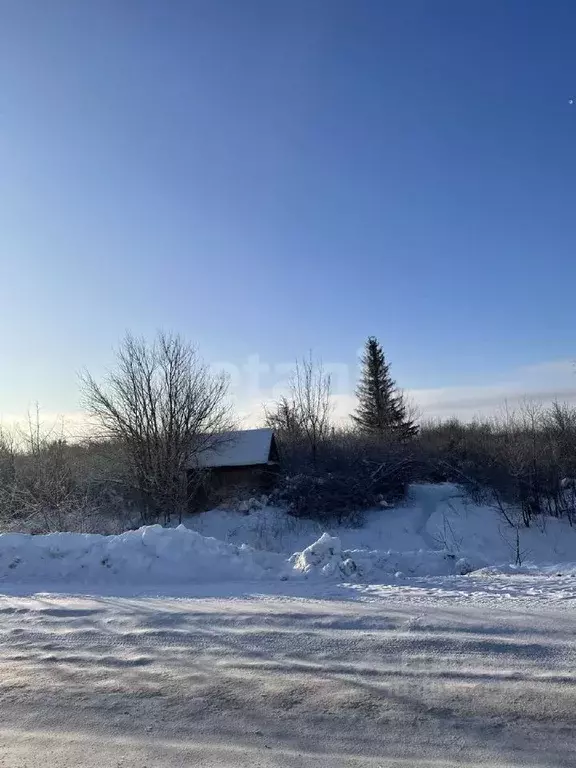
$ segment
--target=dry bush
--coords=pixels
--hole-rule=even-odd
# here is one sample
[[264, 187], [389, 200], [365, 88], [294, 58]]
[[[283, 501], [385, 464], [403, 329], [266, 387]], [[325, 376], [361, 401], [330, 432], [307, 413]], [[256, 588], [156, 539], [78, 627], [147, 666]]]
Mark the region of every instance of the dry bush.
[[516, 513], [520, 513], [521, 524], [528, 527], [537, 516], [548, 515], [567, 518], [571, 524], [576, 520], [576, 485], [573, 480], [576, 476], [576, 409], [570, 406], [556, 403], [548, 407], [527, 402], [516, 412], [505, 411], [500, 416], [467, 424], [455, 420], [423, 426], [419, 440], [427, 479], [447, 480], [463, 484], [477, 501], [496, 507], [510, 523], [516, 525]]
[[37, 407], [33, 414], [29, 414], [26, 429], [0, 430], [0, 525], [2, 530], [44, 533], [64, 530], [82, 532], [118, 532], [132, 526], [135, 518], [121, 497], [106, 483], [97, 483], [93, 455], [82, 445], [69, 442], [67, 431], [63, 423], [43, 424]]

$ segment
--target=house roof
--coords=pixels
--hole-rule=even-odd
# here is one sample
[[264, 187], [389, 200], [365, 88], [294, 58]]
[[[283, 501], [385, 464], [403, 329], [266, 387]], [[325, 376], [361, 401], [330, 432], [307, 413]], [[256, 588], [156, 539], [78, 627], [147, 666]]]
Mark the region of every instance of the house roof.
[[223, 433], [215, 438], [215, 447], [208, 447], [197, 456], [196, 461], [197, 465], [202, 468], [213, 468], [231, 466], [246, 466], [268, 464], [274, 443], [273, 430], [266, 428], [258, 429], [242, 430]]

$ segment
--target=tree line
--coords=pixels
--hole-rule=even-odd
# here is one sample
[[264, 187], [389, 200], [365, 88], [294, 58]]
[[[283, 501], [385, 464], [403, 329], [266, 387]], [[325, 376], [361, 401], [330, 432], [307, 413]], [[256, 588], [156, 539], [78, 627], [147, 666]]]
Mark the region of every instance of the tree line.
[[[357, 519], [367, 508], [385, 507], [402, 499], [410, 482], [447, 481], [465, 485], [471, 493], [509, 517], [517, 509], [525, 526], [542, 514], [559, 514], [575, 520], [573, 498], [576, 473], [576, 413], [569, 406], [533, 407], [505, 419], [463, 424], [456, 420], [440, 423], [418, 423], [404, 394], [394, 381], [381, 344], [373, 335], [367, 339], [361, 360], [361, 373], [356, 391], [357, 405], [347, 425], [333, 423], [330, 378], [321, 365], [310, 356], [297, 363], [286, 395], [265, 410], [264, 423], [275, 430], [282, 451], [281, 473], [268, 503], [281, 505], [292, 514], [324, 520]], [[4, 527], [40, 531], [60, 529], [109, 531], [144, 522], [169, 522], [197, 509], [198, 489], [207, 480], [196, 459], [207, 448], [227, 439], [235, 424], [225, 377], [212, 372], [200, 358], [196, 349], [178, 335], [161, 333], [151, 342], [128, 335], [120, 345], [113, 370], [100, 381], [86, 371], [81, 378], [83, 403], [93, 426], [83, 441], [70, 442], [63, 430], [43, 429], [38, 412], [18, 436], [0, 429], [0, 524]]]

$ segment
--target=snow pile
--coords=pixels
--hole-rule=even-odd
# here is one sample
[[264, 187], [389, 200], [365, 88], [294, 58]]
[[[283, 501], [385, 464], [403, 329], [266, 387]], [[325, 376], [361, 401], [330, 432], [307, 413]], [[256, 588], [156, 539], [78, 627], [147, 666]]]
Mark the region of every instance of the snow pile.
[[294, 553], [288, 561], [296, 574], [301, 574], [307, 577], [334, 577], [341, 579], [368, 581], [387, 580], [391, 577], [414, 576], [440, 576], [469, 573], [474, 567], [464, 558], [457, 559], [452, 553], [445, 551], [420, 550], [411, 552], [399, 552], [361, 549], [351, 550], [343, 549], [339, 538], [324, 533], [318, 540], [300, 552]]
[[350, 576], [357, 572], [357, 567], [353, 560], [347, 558], [342, 551], [340, 539], [324, 532], [319, 539], [301, 552], [294, 553], [289, 560], [295, 572], [305, 575], [317, 575], [330, 576], [335, 575]]
[[246, 545], [236, 546], [203, 536], [181, 525], [175, 529], [166, 529], [156, 524], [118, 535], [107, 536], [95, 534], [55, 533], [46, 535], [8, 534], [0, 535], [0, 580], [6, 582], [39, 580], [54, 581], [106, 581], [160, 583], [172, 583], [228, 581], [276, 577], [282, 574], [285, 566], [285, 558], [277, 554], [254, 550]]

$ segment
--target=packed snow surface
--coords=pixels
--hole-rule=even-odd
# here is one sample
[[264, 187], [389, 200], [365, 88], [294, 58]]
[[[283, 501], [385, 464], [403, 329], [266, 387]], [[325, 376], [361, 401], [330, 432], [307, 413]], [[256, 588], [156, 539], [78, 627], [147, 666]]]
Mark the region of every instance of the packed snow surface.
[[573, 601], [550, 604], [525, 595], [503, 601], [492, 595], [478, 602], [441, 599], [441, 581], [435, 594], [407, 586], [383, 592], [375, 588], [330, 586], [325, 582], [287, 582], [285, 588], [314, 587], [308, 598], [274, 596], [266, 583], [244, 598], [197, 599], [34, 596], [0, 596], [0, 707], [0, 765], [7, 768], [171, 768], [426, 768], [574, 768], [576, 749], [576, 618]]

